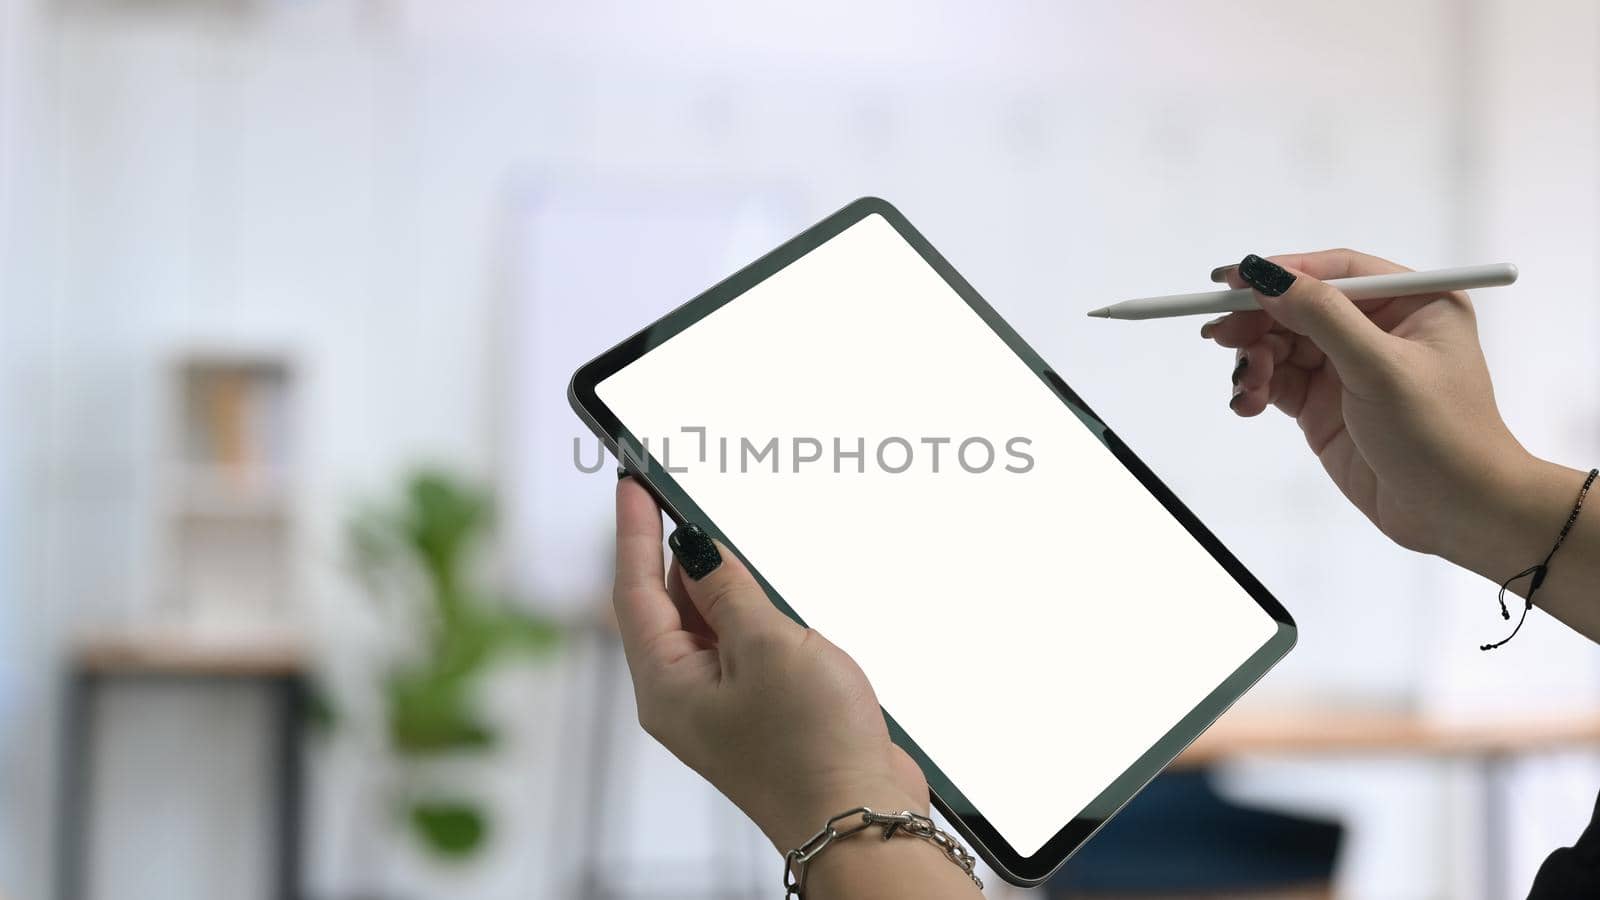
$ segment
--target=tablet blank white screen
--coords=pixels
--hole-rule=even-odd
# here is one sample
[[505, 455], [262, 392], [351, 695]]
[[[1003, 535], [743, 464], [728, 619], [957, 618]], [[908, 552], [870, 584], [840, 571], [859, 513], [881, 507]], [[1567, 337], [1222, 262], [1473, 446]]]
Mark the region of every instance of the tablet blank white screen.
[[1274, 634], [1277, 625], [883, 218], [874, 213], [597, 385], [597, 395], [658, 460], [680, 469], [677, 482], [804, 620], [848, 652], [864, 669], [885, 708], [1020, 855], [1032, 855]]

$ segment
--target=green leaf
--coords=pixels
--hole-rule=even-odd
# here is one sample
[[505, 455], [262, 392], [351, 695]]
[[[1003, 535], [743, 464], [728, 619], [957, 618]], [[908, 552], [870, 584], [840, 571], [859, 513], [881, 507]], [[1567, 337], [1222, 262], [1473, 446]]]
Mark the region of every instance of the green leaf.
[[491, 625], [499, 636], [499, 640], [509, 649], [539, 656], [553, 649], [560, 643], [561, 629], [550, 621], [515, 611], [504, 611], [492, 615]]
[[506, 598], [472, 583], [471, 553], [493, 527], [492, 495], [488, 489], [441, 469], [422, 469], [412, 473], [396, 503], [361, 509], [349, 523], [348, 543], [355, 570], [371, 593], [408, 606], [409, 619], [416, 625], [421, 655], [402, 662], [385, 680], [387, 723], [392, 746], [403, 755], [419, 755], [489, 747], [497, 738], [473, 704], [476, 687], [499, 657], [545, 654], [559, 642], [559, 628], [516, 607]]
[[444, 613], [448, 616], [453, 610], [449, 601], [456, 599], [456, 586], [469, 546], [476, 537], [486, 532], [492, 523], [491, 502], [487, 492], [439, 470], [421, 470], [408, 483], [404, 531], [435, 586], [437, 600], [445, 605]]
[[464, 858], [478, 849], [484, 841], [488, 830], [487, 817], [475, 806], [467, 802], [429, 801], [412, 804], [410, 812], [410, 821], [420, 840], [431, 850], [441, 856], [457, 859]]
[[425, 755], [451, 751], [485, 749], [495, 744], [495, 734], [489, 727], [478, 721], [467, 700], [467, 684], [463, 679], [443, 676], [432, 670], [424, 669], [398, 673], [387, 682], [389, 728], [391, 741], [397, 750], [408, 755]]

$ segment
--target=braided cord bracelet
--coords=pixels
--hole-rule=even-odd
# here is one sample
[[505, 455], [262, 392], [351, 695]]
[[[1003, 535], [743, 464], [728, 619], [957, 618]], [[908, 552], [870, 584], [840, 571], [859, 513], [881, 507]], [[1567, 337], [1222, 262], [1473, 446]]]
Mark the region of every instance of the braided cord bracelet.
[[1512, 576], [1501, 584], [1498, 597], [1503, 618], [1509, 620], [1509, 610], [1504, 598], [1511, 583], [1521, 578], [1532, 576], [1521, 617], [1510, 634], [1498, 642], [1480, 645], [1480, 650], [1486, 651], [1498, 648], [1511, 640], [1519, 631], [1532, 607], [1535, 594], [1545, 581], [1551, 561], [1564, 542], [1578, 518], [1588, 491], [1600, 473], [1600, 469], [1590, 469], [1572, 509], [1552, 548], [1542, 561]]

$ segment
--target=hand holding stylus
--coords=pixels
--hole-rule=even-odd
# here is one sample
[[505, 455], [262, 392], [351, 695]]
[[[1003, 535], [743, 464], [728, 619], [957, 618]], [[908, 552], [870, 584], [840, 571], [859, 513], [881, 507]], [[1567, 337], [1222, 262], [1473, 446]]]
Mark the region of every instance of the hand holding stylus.
[[[1497, 408], [1471, 301], [1460, 292], [1353, 301], [1320, 279], [1405, 272], [1398, 264], [1346, 249], [1263, 258], [1252, 256], [1217, 273], [1235, 288], [1253, 287], [1261, 311], [1235, 312], [1204, 324], [1200, 335], [1235, 350], [1231, 407], [1241, 417], [1257, 416], [1270, 404], [1295, 420], [1332, 481], [1382, 532], [1404, 547], [1441, 556], [1498, 582], [1544, 556], [1583, 481], [1584, 473], [1535, 458], [1512, 436]], [[1579, 597], [1583, 587], [1600, 581], [1600, 553], [1569, 553], [1537, 595], [1538, 604], [1589, 636], [1600, 638], [1600, 607]], [[1599, 535], [1600, 516], [1578, 526]]]

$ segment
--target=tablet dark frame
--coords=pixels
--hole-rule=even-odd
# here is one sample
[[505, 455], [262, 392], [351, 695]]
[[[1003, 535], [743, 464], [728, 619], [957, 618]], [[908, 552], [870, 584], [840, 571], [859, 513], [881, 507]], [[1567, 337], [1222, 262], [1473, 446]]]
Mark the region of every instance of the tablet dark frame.
[[737, 539], [719, 530], [655, 458], [639, 453], [640, 444], [595, 393], [598, 383], [868, 216], [882, 216], [1033, 371], [1279, 625], [1274, 635], [1037, 851], [1025, 857], [1014, 850], [885, 710], [884, 714], [893, 739], [917, 761], [929, 781], [932, 802], [1003, 878], [1022, 887], [1043, 883], [1083, 843], [1288, 652], [1296, 642], [1296, 626], [1288, 612], [1020, 336], [890, 203], [875, 197], [861, 197], [579, 368], [568, 387], [568, 399], [576, 412], [678, 524], [694, 521], [740, 555], [776, 606], [797, 622], [806, 623], [760, 574], [759, 565], [739, 551]]

